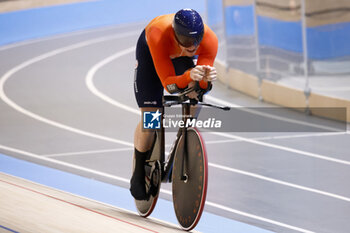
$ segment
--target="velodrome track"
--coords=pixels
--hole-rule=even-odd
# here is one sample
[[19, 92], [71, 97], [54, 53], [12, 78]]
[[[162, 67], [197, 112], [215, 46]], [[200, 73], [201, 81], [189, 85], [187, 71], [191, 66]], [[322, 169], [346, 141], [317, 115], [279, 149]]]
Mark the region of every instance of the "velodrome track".
[[[0, 99], [0, 153], [97, 180], [124, 188], [129, 188], [128, 182], [131, 175], [131, 158], [133, 147], [133, 130], [140, 117], [133, 94], [134, 51], [137, 38], [145, 23], [139, 23], [77, 32], [34, 41], [26, 42], [0, 47]], [[350, 160], [348, 146], [350, 136], [347, 131], [334, 133], [204, 133], [209, 157], [209, 186], [205, 211], [231, 219], [276, 232], [347, 232], [350, 227], [349, 219], [350, 211]], [[270, 106], [225, 88], [222, 84], [216, 83], [214, 89], [207, 98], [208, 102], [241, 106]], [[162, 184], [161, 199], [171, 200], [171, 185]], [[206, 232], [221, 232], [219, 224]], [[200, 222], [197, 230], [206, 231], [199, 226], [206, 223]], [[132, 202], [126, 204], [132, 206]]]

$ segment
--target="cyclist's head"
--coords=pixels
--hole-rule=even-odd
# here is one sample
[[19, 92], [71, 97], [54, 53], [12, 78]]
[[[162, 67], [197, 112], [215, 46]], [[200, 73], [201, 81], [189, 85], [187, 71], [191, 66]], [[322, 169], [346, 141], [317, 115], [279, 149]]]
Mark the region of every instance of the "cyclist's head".
[[175, 33], [175, 37], [179, 44], [184, 47], [198, 46], [200, 43], [203, 37], [204, 31], [204, 25], [201, 17], [195, 10], [191, 9], [182, 9], [176, 13], [173, 22], [173, 28]]

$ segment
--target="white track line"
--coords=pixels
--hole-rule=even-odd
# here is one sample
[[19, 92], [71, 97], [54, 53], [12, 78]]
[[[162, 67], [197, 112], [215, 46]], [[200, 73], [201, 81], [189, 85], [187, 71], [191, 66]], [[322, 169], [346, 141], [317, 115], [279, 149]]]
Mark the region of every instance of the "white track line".
[[[43, 154], [40, 156], [49, 157], [58, 157], [63, 156], [78, 155], [93, 154], [110, 153], [114, 152], [129, 151], [134, 149], [132, 147], [128, 147], [126, 148], [125, 148], [103, 149], [99, 150], [79, 151], [73, 152], [60, 153], [52, 154]], [[254, 137], [250, 139], [252, 139], [261, 141], [266, 140], [275, 140], [282, 139], [297, 138], [312, 137], [331, 136], [338, 135], [342, 135], [346, 133], [316, 133], [314, 134], [290, 135], [275, 136], [263, 137]], [[209, 145], [212, 144], [216, 144], [231, 143], [242, 142], [242, 140], [236, 139], [228, 139], [226, 140], [207, 140], [206, 139], [205, 144]], [[166, 148], [170, 148], [173, 144], [166, 144], [165, 146]]]
[[[300, 138], [313, 137], [332, 136], [341, 135], [345, 135], [348, 133], [342, 132], [335, 132], [333, 133], [314, 133], [308, 134], [294, 135], [290, 135], [272, 136], [258, 137], [254, 137], [250, 138], [250, 139], [262, 141], [269, 140], [289, 139], [294, 138]], [[225, 143], [242, 142], [242, 140], [236, 139], [230, 139], [226, 140], [222, 140], [210, 141], [206, 141], [206, 144], [212, 144]]]
[[[29, 152], [9, 147], [0, 145], [0, 149], [3, 149], [12, 152], [21, 154], [26, 156], [32, 158], [48, 162], [75, 169], [81, 171], [87, 172], [93, 174], [129, 184], [129, 179], [94, 170], [84, 167], [75, 165], [57, 160], [50, 158], [43, 157], [39, 155]], [[269, 223], [286, 228], [302, 232], [308, 233], [312, 233], [312, 231], [297, 227], [273, 220], [248, 213], [231, 208], [218, 204], [206, 200], [206, 205], [208, 205], [225, 211], [244, 216], [250, 218]], [[159, 189], [162, 194], [172, 195], [172, 192], [164, 189]]]
[[[209, 163], [209, 166], [219, 169], [247, 176], [266, 181], [298, 189], [326, 196], [344, 201], [350, 202], [350, 198], [335, 194], [316, 189], [303, 186], [291, 183], [268, 177], [254, 173], [241, 170], [213, 163]], [[81, 155], [92, 154], [97, 153], [97, 154], [101, 153], [105, 153], [125, 151], [130, 151], [134, 149], [130, 146], [129, 148], [109, 149], [103, 150], [87, 151], [67, 153], [56, 154], [46, 155], [40, 155], [43, 157], [58, 157], [76, 155]]]
[[224, 137], [238, 140], [258, 145], [268, 147], [285, 151], [310, 157], [327, 161], [332, 162], [333, 162], [345, 165], [350, 165], [350, 161], [347, 161], [334, 158], [314, 153], [304, 151], [287, 147], [274, 144], [260, 141], [243, 137], [226, 133], [216, 132], [209, 132], [212, 134]]
[[242, 170], [232, 168], [212, 163], [209, 163], [209, 166], [219, 169], [225, 170], [230, 172], [237, 173], [243, 175], [252, 177], [258, 179], [263, 180], [282, 185], [302, 190], [315, 193], [326, 196], [334, 198], [345, 201], [350, 202], [350, 198], [335, 194], [323, 191], [317, 189], [309, 188], [304, 186], [298, 185], [291, 183], [271, 178], [253, 173], [244, 171]]
[[45, 118], [27, 110], [17, 104], [9, 98], [7, 96], [4, 90], [4, 86], [7, 80], [17, 72], [25, 68], [38, 62], [53, 56], [76, 49], [103, 42], [111, 40], [118, 39], [130, 36], [136, 36], [140, 31], [130, 31], [130, 32], [104, 37], [97, 38], [85, 41], [64, 47], [43, 54], [28, 60], [13, 68], [7, 72], [1, 77], [0, 82], [0, 98], [7, 104], [11, 107], [19, 112], [32, 118], [45, 123], [53, 126], [59, 128], [79, 134], [90, 137], [124, 145], [129, 146], [133, 146], [133, 143], [129, 143], [124, 141], [99, 135], [81, 130], [73, 127], [68, 126], [52, 120]]
[[125, 148], [110, 149], [98, 150], [92, 150], [88, 151], [72, 152], [62, 153], [50, 154], [42, 155], [40, 156], [47, 157], [60, 157], [76, 155], [96, 154], [107, 153], [118, 152], [125, 151], [129, 151], [134, 150], [133, 147], [129, 147]]
[[218, 204], [210, 202], [211, 201], [206, 201], [206, 205], [207, 205], [229, 212], [243, 216], [261, 221], [266, 222], [271, 224], [280, 226], [286, 228], [296, 231], [306, 233], [313, 233], [313, 231], [312, 231], [297, 227], [286, 224], [273, 220], [266, 218], [261, 217], [256, 215], [254, 215], [244, 212]]
[[138, 109], [133, 108], [121, 103], [114, 100], [103, 93], [96, 88], [93, 82], [93, 78], [96, 72], [102, 67], [116, 59], [135, 51], [135, 47], [134, 46], [114, 54], [104, 59], [92, 67], [88, 72], [86, 76], [85, 81], [86, 85], [91, 92], [95, 95], [102, 99], [102, 100], [111, 104], [117, 107], [133, 113], [138, 115], [142, 115]]
[[[84, 151], [68, 152], [64, 153], [48, 154], [43, 154], [40, 156], [49, 157], [57, 157], [66, 156], [77, 155], [96, 154], [109, 153], [127, 151], [133, 151], [134, 149], [134, 147], [126, 147], [124, 148], [107, 149], [95, 150]], [[173, 145], [171, 144], [167, 144], [166, 143], [165, 148], [169, 148]], [[167, 151], [166, 153], [165, 151], [166, 155], [168, 155]]]

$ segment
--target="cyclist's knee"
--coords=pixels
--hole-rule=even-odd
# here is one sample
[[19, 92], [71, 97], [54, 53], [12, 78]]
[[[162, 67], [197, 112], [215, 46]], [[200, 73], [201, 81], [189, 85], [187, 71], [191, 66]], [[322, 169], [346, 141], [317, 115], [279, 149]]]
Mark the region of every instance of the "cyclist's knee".
[[140, 109], [142, 113], [145, 112], [156, 112], [157, 110], [161, 111], [161, 108], [157, 107], [141, 107]]
[[141, 120], [137, 126], [135, 130], [134, 139], [134, 146], [138, 151], [143, 152], [150, 150], [152, 146], [154, 139], [155, 135], [155, 131], [153, 130], [147, 130], [143, 129], [143, 121]]

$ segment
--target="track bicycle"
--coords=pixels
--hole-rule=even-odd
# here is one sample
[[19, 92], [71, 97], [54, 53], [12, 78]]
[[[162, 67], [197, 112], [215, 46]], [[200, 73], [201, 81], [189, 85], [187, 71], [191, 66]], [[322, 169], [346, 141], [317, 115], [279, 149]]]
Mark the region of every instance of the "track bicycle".
[[[145, 165], [145, 183], [148, 196], [147, 200], [135, 200], [136, 207], [141, 216], [146, 217], [151, 214], [156, 204], [159, 195], [160, 187], [162, 182], [172, 182], [172, 188], [173, 204], [178, 222], [184, 230], [189, 231], [193, 229], [199, 221], [205, 204], [208, 181], [208, 164], [207, 155], [204, 143], [199, 131], [194, 127], [187, 127], [186, 125], [178, 130], [175, 141], [170, 151], [166, 161], [165, 160], [165, 133], [162, 123], [160, 129], [156, 130], [155, 137], [151, 150], [152, 151], [146, 160]], [[170, 107], [176, 105], [182, 105], [182, 119], [185, 123], [191, 117], [190, 112], [191, 106], [197, 105], [201, 105], [213, 107], [229, 111], [229, 107], [223, 107], [202, 102], [205, 91], [199, 88], [198, 82], [194, 87], [188, 88], [183, 91], [178, 95], [168, 95], [163, 97], [163, 108], [161, 118], [162, 120], [164, 116], [164, 107]], [[197, 92], [199, 101], [188, 98], [186, 95], [193, 91]], [[135, 165], [135, 158], [133, 158], [134, 162]]]

